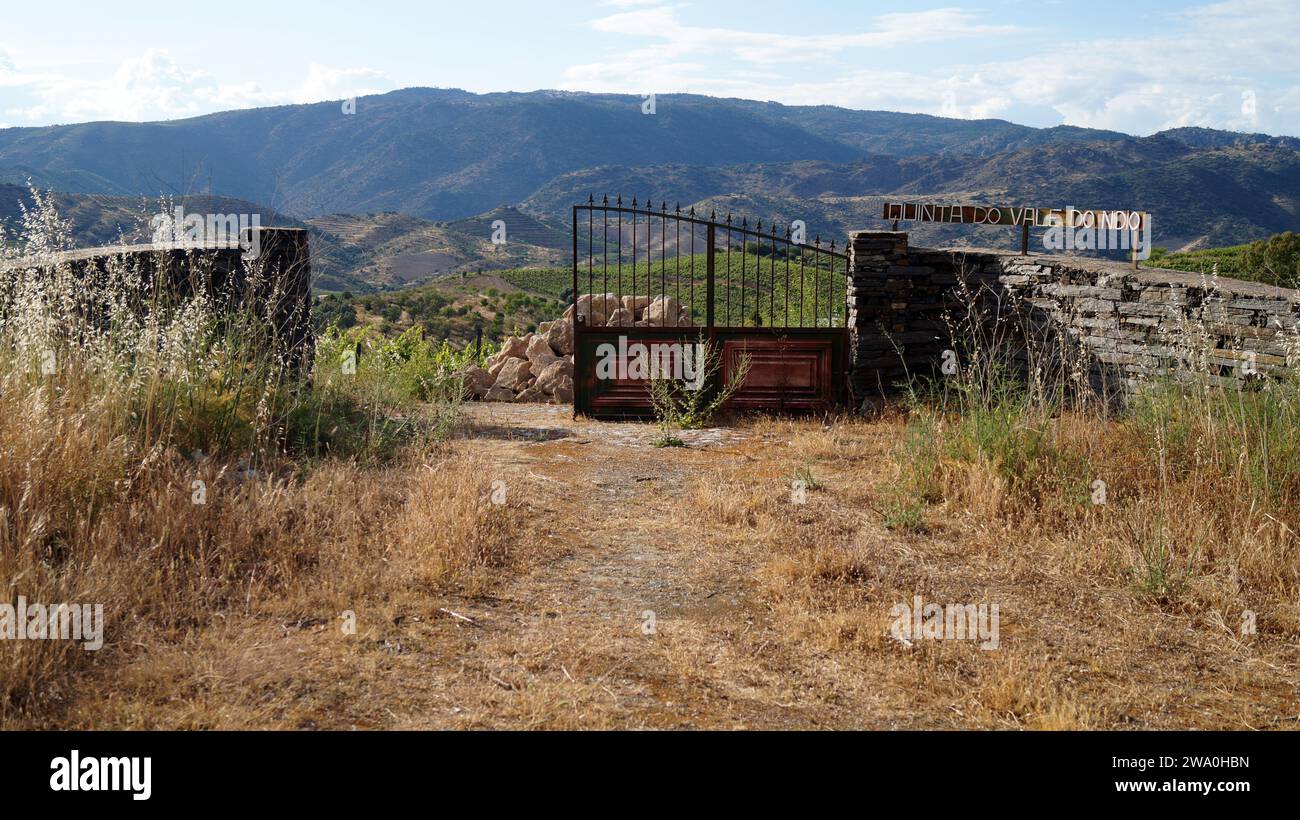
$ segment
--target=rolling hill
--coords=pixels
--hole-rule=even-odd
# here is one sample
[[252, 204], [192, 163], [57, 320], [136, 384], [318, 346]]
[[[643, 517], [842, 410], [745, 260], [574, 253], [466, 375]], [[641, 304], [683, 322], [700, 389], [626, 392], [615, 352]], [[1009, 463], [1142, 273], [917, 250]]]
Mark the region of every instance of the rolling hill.
[[[263, 223], [302, 226], [311, 230], [319, 289], [363, 292], [401, 287], [451, 273], [564, 264], [571, 206], [606, 193], [781, 222], [802, 218], [811, 234], [840, 240], [851, 230], [877, 226], [883, 198], [1145, 209], [1155, 214], [1156, 244], [1176, 248], [1236, 244], [1300, 226], [1300, 139], [1183, 127], [1144, 138], [1068, 126], [1038, 129], [998, 120], [955, 120], [932, 116], [679, 95], [659, 95], [654, 115], [642, 114], [641, 96], [543, 91], [478, 95], [458, 90], [415, 88], [358, 99], [356, 115], [344, 115], [336, 103], [253, 109], [159, 123], [101, 123], [0, 130], [0, 220], [13, 221], [27, 181], [55, 191], [83, 246], [134, 236], [164, 195], [199, 211], [262, 213]], [[917, 243], [1011, 244], [1007, 230], [918, 224], [910, 226]], [[503, 246], [491, 243], [492, 224], [504, 220], [510, 240]]]

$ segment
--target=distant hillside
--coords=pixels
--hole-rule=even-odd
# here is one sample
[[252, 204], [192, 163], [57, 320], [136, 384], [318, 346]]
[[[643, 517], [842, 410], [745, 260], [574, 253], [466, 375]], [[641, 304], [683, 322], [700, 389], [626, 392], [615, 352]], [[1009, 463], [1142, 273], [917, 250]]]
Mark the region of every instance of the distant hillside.
[[[393, 213], [356, 215], [346, 214], [317, 217], [308, 220], [309, 225], [353, 250], [360, 262], [349, 274], [365, 284], [351, 288], [362, 292], [378, 287], [393, 288], [461, 271], [562, 264], [570, 244], [568, 226], [526, 214], [513, 207], [501, 207], [477, 216], [453, 222], [435, 222]], [[492, 244], [493, 224], [499, 220], [505, 223], [507, 242], [503, 245]], [[318, 281], [317, 288], [339, 290], [337, 286]]]
[[918, 115], [670, 94], [657, 96], [654, 115], [643, 114], [641, 96], [542, 91], [477, 95], [458, 90], [415, 88], [358, 99], [356, 114], [345, 116], [336, 102], [235, 111], [176, 121], [148, 123], [107, 122], [0, 130], [0, 182], [22, 182], [30, 178], [40, 186], [63, 191], [134, 196], [177, 194], [199, 190], [260, 203], [300, 218], [325, 214], [394, 211], [434, 220], [462, 218], [521, 200], [553, 178], [573, 171], [605, 165], [640, 166], [679, 163], [706, 166], [815, 160], [843, 163], [874, 154], [902, 157], [945, 153], [984, 156], [1043, 142], [1121, 139], [1123, 134], [1070, 128], [1036, 129], [997, 120], [960, 120]]
[[[591, 192], [619, 191], [685, 205], [704, 205], [766, 218], [804, 219], [812, 230], [842, 237], [849, 231], [879, 224], [880, 204], [885, 198], [1108, 208], [1134, 208], [1153, 212], [1157, 243], [1178, 247], [1188, 244], [1222, 244], [1263, 237], [1300, 226], [1300, 152], [1267, 142], [1245, 142], [1224, 147], [1196, 148], [1159, 134], [1148, 138], [1047, 143], [987, 156], [947, 154], [907, 158], [877, 156], [841, 164], [814, 161], [707, 168], [676, 165], [649, 167], [608, 166], [569, 173], [550, 181], [521, 204], [524, 209], [562, 219], [570, 204], [583, 201]], [[908, 226], [920, 242], [984, 242], [1000, 233], [994, 229], [918, 224]]]
[[[258, 214], [261, 225], [304, 228], [309, 230], [315, 288], [320, 290], [364, 292], [395, 288], [466, 270], [561, 264], [569, 242], [568, 226], [554, 224], [507, 207], [454, 223], [438, 223], [398, 214], [340, 214], [300, 221], [250, 202], [221, 197], [191, 196], [167, 201], [192, 213]], [[149, 220], [163, 208], [164, 200], [103, 195], [56, 193], [52, 197], [60, 216], [71, 223], [77, 247], [143, 243], [150, 241]], [[22, 206], [33, 206], [28, 188], [0, 183], [0, 222], [12, 234], [21, 226]], [[497, 246], [491, 243], [492, 223], [499, 219], [507, 224], [507, 245]]]
[[[180, 206], [190, 213], [257, 214], [262, 225], [268, 227], [292, 227], [309, 229], [314, 271], [317, 287], [332, 289], [353, 288], [364, 292], [374, 287], [357, 276], [364, 265], [363, 253], [358, 248], [326, 231], [254, 203], [230, 198], [195, 195], [166, 201], [171, 207]], [[136, 244], [150, 241], [150, 219], [162, 210], [165, 201], [155, 198], [76, 194], [54, 192], [52, 199], [60, 216], [71, 223], [76, 247], [92, 247], [116, 244]], [[11, 234], [20, 229], [22, 208], [33, 206], [28, 187], [0, 183], [0, 221]]]
[[[640, 96], [545, 92], [476, 95], [458, 90], [409, 89], [358, 100], [356, 115], [344, 116], [335, 103], [235, 111], [165, 123], [106, 123], [0, 130], [0, 219], [14, 217], [22, 190], [2, 183], [27, 181], [58, 191], [83, 245], [114, 241], [135, 231], [161, 194], [210, 189], [218, 196], [182, 198], [196, 209], [262, 213], [264, 224], [306, 225], [311, 231], [319, 289], [361, 292], [404, 286], [459, 272], [566, 264], [572, 205], [606, 194], [769, 221], [804, 220], [810, 233], [842, 244], [848, 232], [877, 225], [884, 198], [1150, 210], [1155, 215], [1155, 243], [1176, 249], [1233, 244], [1300, 227], [1300, 139], [1182, 127], [1145, 138], [1075, 127], [1036, 129], [999, 120], [958, 120], [920, 115], [660, 94], [654, 115], [643, 114]], [[1008, 230], [918, 223], [907, 226], [918, 244], [1012, 245], [1016, 240]], [[508, 243], [492, 244], [492, 224], [505, 221]]]

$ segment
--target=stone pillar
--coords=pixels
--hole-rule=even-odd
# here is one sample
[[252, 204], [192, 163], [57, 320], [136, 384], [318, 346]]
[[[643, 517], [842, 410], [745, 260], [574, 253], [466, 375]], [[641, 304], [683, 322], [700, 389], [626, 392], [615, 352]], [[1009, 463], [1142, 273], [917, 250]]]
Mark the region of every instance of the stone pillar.
[[855, 401], [888, 389], [901, 374], [902, 362], [886, 331], [892, 331], [900, 326], [899, 315], [907, 310], [908, 236], [906, 232], [886, 231], [862, 231], [851, 234], [849, 243], [850, 273], [848, 280], [848, 297], [851, 369], [850, 386]]

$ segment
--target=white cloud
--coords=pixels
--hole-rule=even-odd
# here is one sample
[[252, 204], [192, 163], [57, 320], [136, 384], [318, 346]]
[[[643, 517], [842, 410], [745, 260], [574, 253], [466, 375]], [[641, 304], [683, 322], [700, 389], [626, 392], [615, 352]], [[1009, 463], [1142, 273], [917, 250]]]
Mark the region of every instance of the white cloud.
[[394, 85], [380, 72], [368, 69], [337, 69], [313, 63], [307, 67], [305, 76], [296, 86], [271, 91], [251, 81], [231, 81], [205, 71], [192, 69], [175, 60], [166, 49], [150, 49], [140, 56], [125, 60], [110, 74], [98, 80], [52, 74], [23, 73], [0, 51], [0, 86], [37, 100], [34, 104], [12, 106], [3, 111], [7, 117], [30, 122], [75, 122], [99, 120], [149, 121], [182, 118], [216, 111], [271, 105], [339, 99], [390, 90]]
[[[680, 22], [677, 7], [659, 6], [614, 14], [592, 21], [590, 26], [602, 33], [647, 37], [659, 41], [651, 48], [631, 53], [619, 61], [626, 71], [644, 70], [646, 63], [636, 63], [632, 57], [699, 55], [728, 53], [737, 60], [752, 63], [797, 62], [819, 62], [850, 49], [890, 48], [922, 43], [1014, 33], [1018, 27], [979, 24], [972, 12], [951, 8], [917, 12], [885, 14], [876, 18], [874, 28], [864, 32], [843, 34], [799, 35], [783, 32], [772, 33], [713, 27], [690, 26]], [[612, 67], [610, 63], [596, 64], [607, 70]], [[573, 69], [582, 74], [584, 66]]]
[[[856, 108], [877, 108], [969, 118], [1007, 116], [1033, 109], [1067, 124], [1145, 134], [1182, 124], [1300, 135], [1300, 27], [1300, 4], [1290, 0], [1237, 0], [1192, 8], [1158, 34], [1127, 34], [1118, 27], [1114, 38], [1066, 43], [1034, 31], [1041, 44], [1024, 50], [1025, 56], [971, 64], [949, 59], [896, 70], [860, 67], [865, 63], [889, 65], [872, 51], [975, 36], [1014, 35], [1010, 27], [983, 25], [971, 12], [949, 9], [878, 16], [868, 31], [847, 34], [791, 35], [684, 25], [675, 7], [664, 5], [601, 17], [591, 23], [600, 32], [641, 38], [651, 43], [598, 61], [571, 66], [565, 73], [570, 87], [580, 90], [612, 92], [678, 91], [776, 100], [792, 104], [833, 104]], [[1025, 47], [1026, 39], [1011, 37], [1006, 52]], [[1243, 108], [1243, 95], [1254, 95], [1254, 112]], [[807, 63], [798, 74], [787, 73], [795, 62]]]

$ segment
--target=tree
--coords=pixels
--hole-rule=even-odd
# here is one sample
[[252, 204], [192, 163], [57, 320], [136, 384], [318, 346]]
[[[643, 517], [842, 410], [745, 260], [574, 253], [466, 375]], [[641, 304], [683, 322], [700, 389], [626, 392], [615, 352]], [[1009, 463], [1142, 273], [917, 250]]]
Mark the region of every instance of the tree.
[[1261, 240], [1251, 243], [1243, 254], [1243, 265], [1253, 278], [1266, 283], [1289, 288], [1296, 288], [1300, 282], [1300, 235], [1288, 231], [1274, 235], [1266, 240]]

